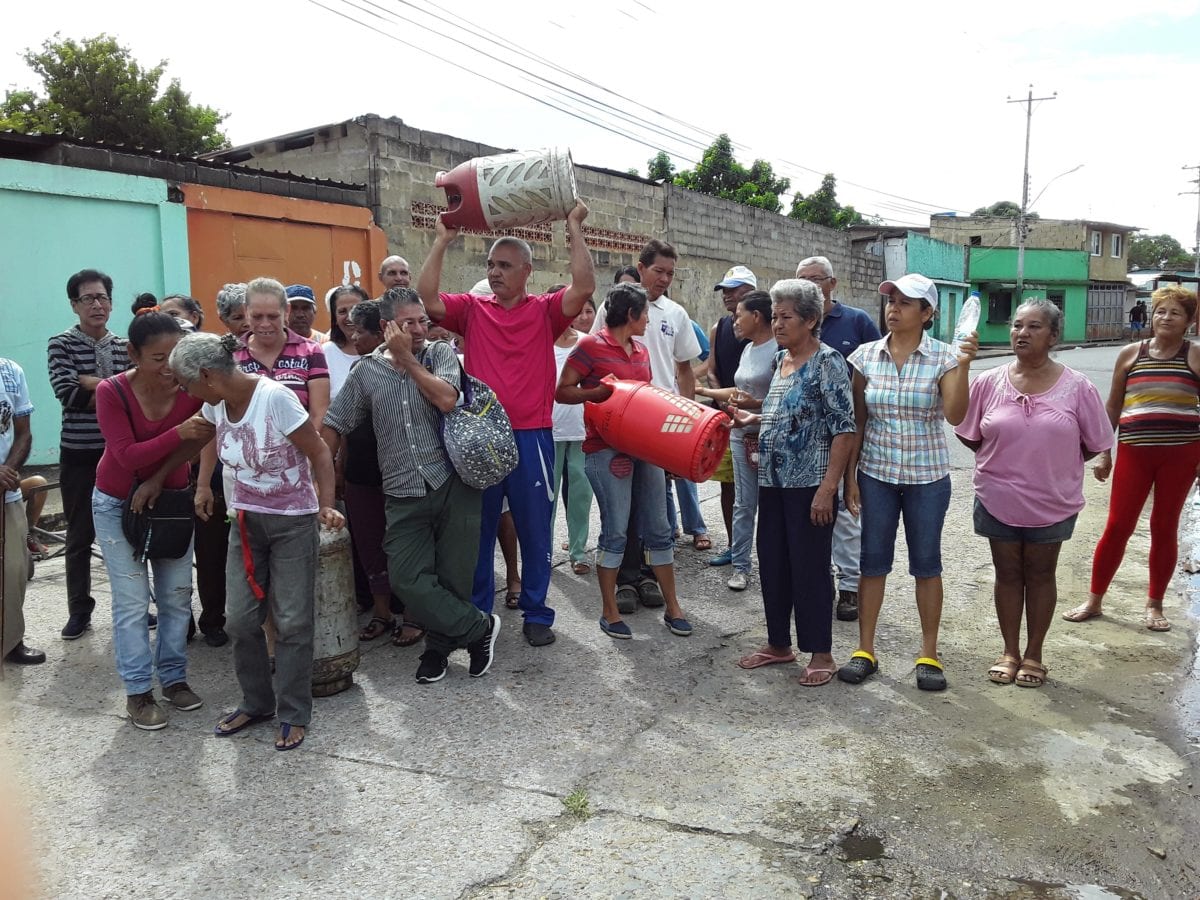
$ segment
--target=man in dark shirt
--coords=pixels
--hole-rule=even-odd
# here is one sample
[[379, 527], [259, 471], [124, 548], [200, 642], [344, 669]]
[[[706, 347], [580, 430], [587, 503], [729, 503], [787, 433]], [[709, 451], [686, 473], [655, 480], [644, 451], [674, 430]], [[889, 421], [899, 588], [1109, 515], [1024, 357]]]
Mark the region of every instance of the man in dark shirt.
[[126, 341], [108, 330], [107, 324], [112, 311], [112, 278], [94, 269], [85, 269], [69, 277], [66, 293], [79, 323], [48, 340], [48, 369], [51, 388], [63, 407], [60, 441], [60, 490], [67, 526], [65, 561], [69, 618], [60, 635], [67, 641], [81, 637], [89, 628], [95, 601], [90, 594], [91, 547], [95, 538], [91, 502], [95, 474], [105, 446], [95, 414], [95, 389], [102, 379], [124, 371], [129, 367]]
[[[833, 293], [837, 285], [830, 262], [826, 257], [816, 256], [803, 259], [797, 267], [796, 277], [812, 281], [819, 286], [824, 297], [824, 308], [819, 340], [847, 357], [861, 344], [880, 339], [881, 335], [871, 316], [861, 309], [844, 305], [833, 299]], [[859, 520], [850, 514], [840, 497], [833, 538], [833, 562], [838, 574], [838, 599], [836, 613], [839, 620], [852, 621], [858, 618], [859, 557], [861, 544], [861, 526]]]
[[[757, 277], [748, 267], [739, 265], [729, 269], [722, 280], [713, 289], [722, 291], [722, 298], [727, 314], [715, 323], [709, 333], [711, 352], [708, 369], [708, 383], [711, 388], [734, 388], [734, 376], [747, 341], [736, 337], [733, 328], [733, 320], [738, 302], [746, 295], [757, 288]], [[720, 483], [721, 510], [727, 533], [727, 548], [709, 560], [709, 564], [715, 566], [729, 565], [732, 561], [732, 520], [735, 495], [732, 460], [729, 449], [711, 479]]]

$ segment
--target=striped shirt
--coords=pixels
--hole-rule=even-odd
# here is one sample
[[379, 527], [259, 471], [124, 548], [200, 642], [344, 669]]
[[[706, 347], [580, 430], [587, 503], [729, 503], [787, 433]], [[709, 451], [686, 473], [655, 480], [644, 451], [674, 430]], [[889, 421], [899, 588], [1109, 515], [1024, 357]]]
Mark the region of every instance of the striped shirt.
[[108, 332], [98, 340], [86, 334], [77, 325], [51, 338], [48, 344], [48, 369], [51, 388], [63, 407], [60, 447], [62, 451], [102, 451], [105, 445], [92, 402], [95, 393], [80, 387], [79, 376], [92, 376], [103, 379], [125, 371], [130, 367], [126, 340]]
[[[565, 365], [581, 375], [580, 387], [591, 388], [599, 385], [602, 378], [610, 374], [619, 379], [646, 382], [652, 382], [651, 365], [649, 351], [636, 340], [632, 341], [633, 353], [628, 355], [622, 345], [613, 339], [605, 326], [599, 333], [581, 336], [567, 358]], [[593, 453], [610, 447], [588, 423], [582, 448], [585, 453]]]
[[[449, 477], [452, 471], [440, 437], [441, 412], [426, 398], [408, 374], [395, 368], [386, 354], [386, 346], [382, 346], [354, 365], [322, 423], [345, 436], [370, 417], [378, 440], [378, 462], [383, 475], [383, 493], [394, 498], [417, 498], [441, 487]], [[437, 341], [426, 345], [418, 356], [421, 363], [435, 375], [460, 390], [461, 367], [456, 354], [447, 342]]]
[[[16, 362], [8, 359], [0, 358], [0, 463], [7, 460], [15, 442], [16, 434], [15, 418], [29, 418], [34, 408], [30, 398], [26, 378], [22, 369]], [[23, 496], [18, 488], [7, 493], [4, 498], [4, 504], [20, 501]], [[25, 460], [13, 460], [19, 466]]]
[[1126, 389], [1119, 424], [1119, 441], [1126, 444], [1167, 446], [1187, 444], [1200, 440], [1200, 378], [1188, 365], [1190, 342], [1185, 340], [1173, 358], [1162, 360], [1149, 355], [1149, 341], [1142, 341], [1135, 361], [1126, 378]]
[[927, 484], [949, 475], [949, 454], [944, 431], [944, 414], [939, 382], [946, 373], [958, 367], [954, 348], [923, 333], [920, 343], [898, 370], [889, 350], [890, 337], [860, 345], [849, 357], [848, 363], [866, 379], [865, 395], [867, 418], [858, 469], [875, 479], [893, 484]]
[[309, 409], [309, 381], [330, 376], [324, 353], [319, 343], [304, 337], [287, 328], [285, 344], [269, 370], [253, 356], [248, 346], [241, 346], [234, 353], [234, 361], [242, 371], [248, 374], [264, 376], [293, 390], [305, 409]]

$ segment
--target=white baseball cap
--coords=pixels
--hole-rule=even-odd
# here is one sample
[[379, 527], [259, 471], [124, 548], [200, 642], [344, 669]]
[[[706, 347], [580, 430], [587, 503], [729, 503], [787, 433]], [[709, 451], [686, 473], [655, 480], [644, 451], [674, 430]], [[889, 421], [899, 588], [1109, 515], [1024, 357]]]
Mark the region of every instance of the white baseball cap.
[[879, 285], [879, 294], [890, 295], [893, 289], [899, 290], [902, 294], [910, 298], [926, 300], [935, 311], [938, 307], [938, 293], [936, 285], [928, 278], [920, 274], [909, 273], [893, 281], [885, 281]]
[[726, 272], [723, 280], [715, 285], [714, 290], [729, 289], [745, 285], [757, 288], [757, 279], [754, 273], [746, 266], [739, 265], [731, 268]]

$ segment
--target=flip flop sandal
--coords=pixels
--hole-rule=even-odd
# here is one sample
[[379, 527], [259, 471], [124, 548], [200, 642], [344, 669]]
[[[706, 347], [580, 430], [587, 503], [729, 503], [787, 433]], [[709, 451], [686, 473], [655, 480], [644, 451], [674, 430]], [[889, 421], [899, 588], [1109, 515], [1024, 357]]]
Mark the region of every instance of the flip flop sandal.
[[584, 562], [576, 562], [572, 564], [572, 571], [578, 575], [585, 575], [591, 573], [591, 568], [589, 564]]
[[[395, 630], [392, 642], [394, 646], [401, 647], [413, 646], [422, 640], [426, 634], [426, 629], [422, 626], [416, 623], [405, 621], [400, 624]], [[413, 628], [417, 629], [417, 633], [406, 637], [403, 636], [405, 628]]]
[[1082, 604], [1062, 614], [1062, 618], [1067, 621], [1078, 623], [1086, 621], [1092, 618], [1097, 618], [1103, 615], [1102, 611], [1090, 607], [1086, 604]]
[[852, 655], [849, 661], [837, 671], [838, 678], [844, 682], [852, 684], [859, 684], [878, 671], [879, 665], [875, 656], [863, 650], [856, 650]]
[[941, 691], [946, 689], [947, 684], [942, 665], [938, 660], [932, 658], [924, 657], [916, 660], [916, 676], [918, 688], [925, 691]]
[[518, 591], [510, 591], [506, 593], [505, 600], [505, 608], [514, 610], [519, 608], [520, 592]]
[[1040, 663], [1031, 659], [1027, 659], [1022, 662], [1014, 680], [1018, 687], [1033, 688], [1041, 688], [1045, 683], [1048, 669]]
[[284, 752], [294, 750], [298, 748], [303, 744], [306, 735], [302, 734], [299, 739], [293, 743], [289, 744], [287, 742], [293, 727], [302, 728], [305, 726], [294, 726], [289, 723], [280, 722], [280, 734], [274, 746], [277, 751]]
[[[810, 665], [805, 667], [801, 675], [793, 677], [792, 680], [804, 687], [815, 687], [827, 685], [832, 681], [835, 674], [839, 671], [837, 668], [829, 669], [817, 668]], [[825, 678], [815, 681], [806, 681], [802, 679], [815, 674], [823, 674]]]
[[758, 650], [739, 659], [737, 665], [744, 669], [752, 669], [770, 665], [791, 663], [796, 661], [795, 653], [791, 652], [782, 656], [769, 653], [762, 650]]
[[988, 678], [994, 683], [1001, 685], [1012, 684], [1021, 665], [1021, 659], [1005, 654], [1000, 656], [988, 671]]
[[[231, 736], [251, 726], [274, 718], [274, 713], [258, 715], [248, 713], [242, 709], [238, 709], [219, 720], [214, 730], [214, 734], [219, 737]], [[231, 725], [238, 717], [246, 716], [246, 721], [236, 727], [230, 728], [221, 727]]]
[[1144, 620], [1146, 626], [1148, 630], [1156, 632], [1166, 632], [1171, 630], [1171, 624], [1161, 613], [1147, 613]]
[[394, 619], [389, 620], [379, 617], [372, 617], [368, 623], [359, 633], [359, 640], [366, 642], [374, 640], [384, 635], [391, 634], [395, 627]]
[[700, 535], [695, 535], [693, 538], [693, 548], [699, 551], [707, 551], [712, 549], [713, 545], [711, 539], [705, 534]]

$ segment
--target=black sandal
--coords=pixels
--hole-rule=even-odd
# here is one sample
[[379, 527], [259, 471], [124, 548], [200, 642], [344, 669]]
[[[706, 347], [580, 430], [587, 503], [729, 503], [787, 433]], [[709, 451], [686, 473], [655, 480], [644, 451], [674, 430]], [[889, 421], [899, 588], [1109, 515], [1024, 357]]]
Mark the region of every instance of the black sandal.
[[364, 642], [373, 640], [391, 633], [395, 630], [395, 621], [378, 617], [372, 617], [368, 623], [359, 633], [359, 640]]
[[946, 689], [947, 683], [942, 664], [938, 660], [923, 656], [916, 661], [916, 679], [918, 688], [925, 691], [941, 691]]
[[852, 655], [849, 661], [838, 670], [838, 677], [841, 681], [852, 684], [859, 684], [878, 671], [879, 666], [876, 658], [868, 652], [861, 650], [856, 650]]
[[[395, 629], [392, 641], [393, 645], [399, 647], [406, 647], [414, 645], [421, 641], [426, 636], [426, 629], [419, 624], [405, 620], [400, 623]], [[417, 629], [416, 635], [406, 638], [403, 635], [405, 627], [410, 628]]]

